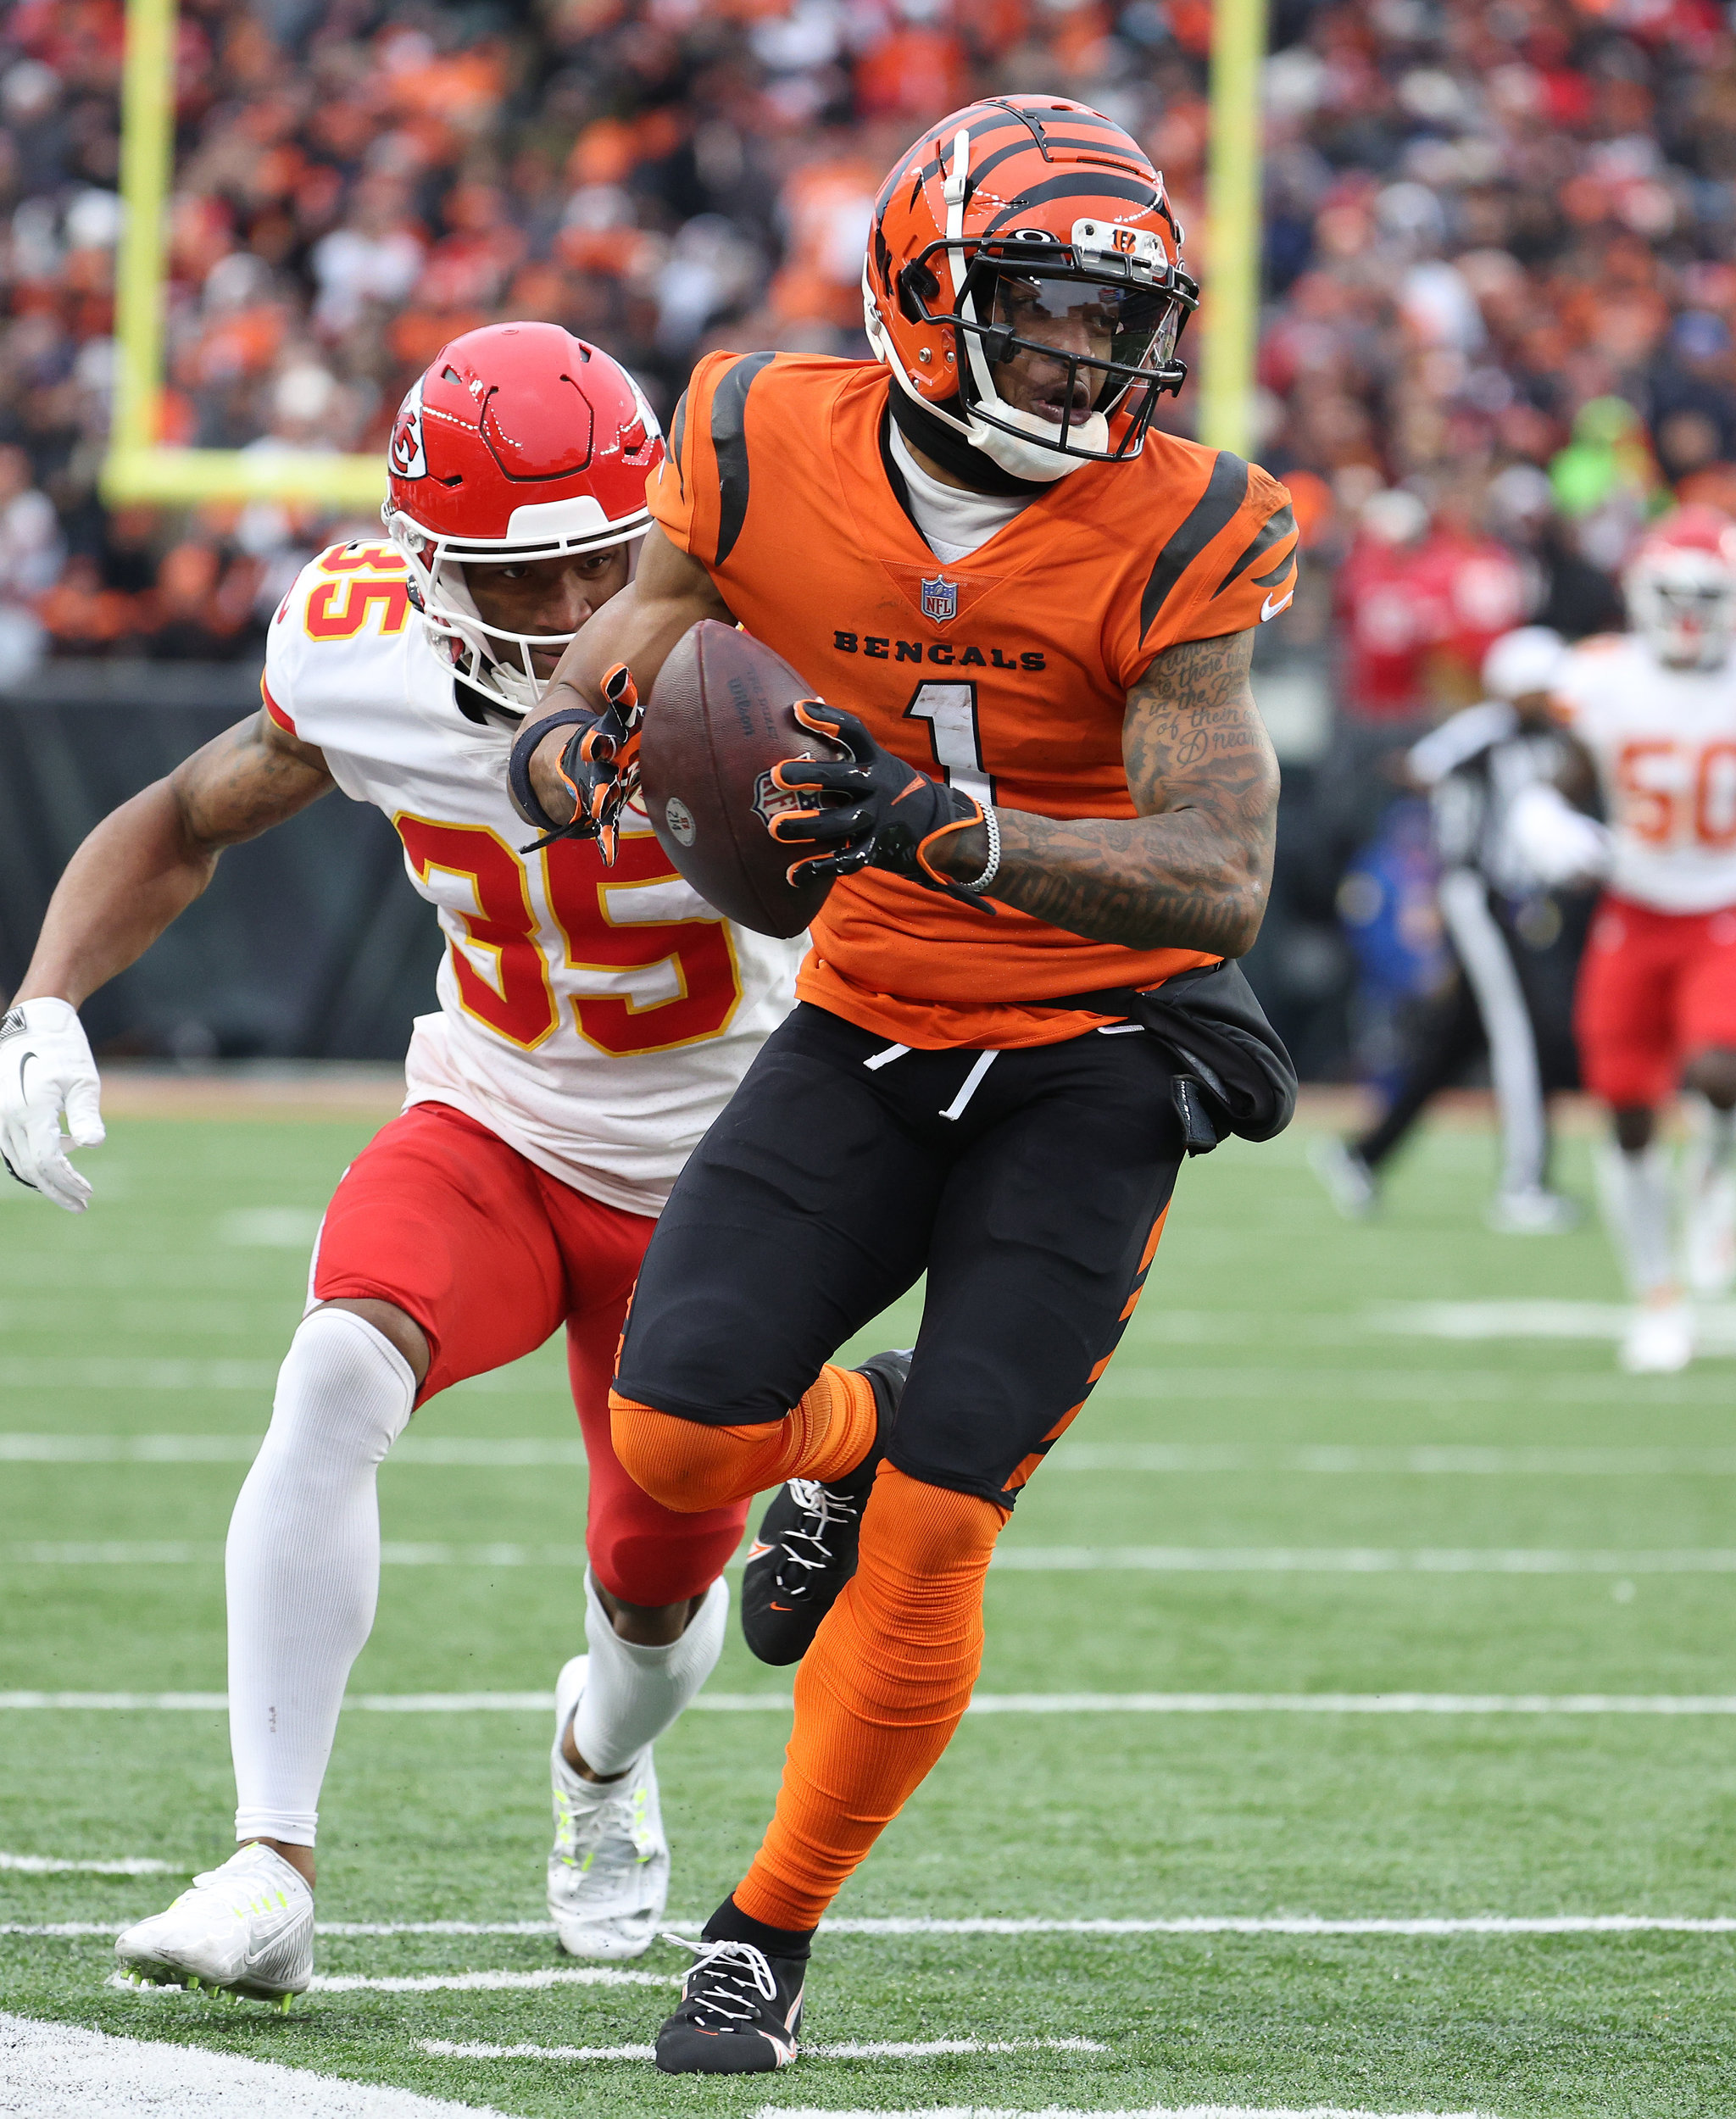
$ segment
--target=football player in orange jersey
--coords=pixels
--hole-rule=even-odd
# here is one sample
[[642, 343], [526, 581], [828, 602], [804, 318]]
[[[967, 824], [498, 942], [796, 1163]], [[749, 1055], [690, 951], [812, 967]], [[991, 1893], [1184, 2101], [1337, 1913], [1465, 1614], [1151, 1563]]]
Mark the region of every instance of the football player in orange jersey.
[[122, 1968], [143, 1979], [286, 1999], [312, 1977], [316, 1809], [350, 1666], [372, 1627], [381, 1562], [376, 1471], [416, 1408], [453, 1383], [517, 1360], [566, 1325], [570, 1374], [589, 1458], [585, 1655], [559, 1671], [550, 1767], [556, 1831], [548, 1868], [548, 1908], [563, 1948], [588, 1958], [637, 1955], [658, 1931], [670, 1872], [651, 1746], [702, 1686], [721, 1649], [728, 1599], [721, 1573], [745, 1527], [745, 1501], [696, 1516], [659, 1506], [621, 1470], [611, 1447], [608, 1387], [629, 1289], [669, 1183], [791, 1001], [791, 946], [729, 927], [670, 870], [643, 817], [626, 819], [613, 882], [596, 847], [566, 842], [530, 857], [500, 781], [516, 727], [577, 631], [625, 586], [648, 524], [644, 479], [664, 450], [654, 417], [620, 365], [551, 324], [489, 325], [450, 342], [406, 397], [390, 443], [385, 542], [334, 546], [304, 568], [269, 629], [260, 709], [99, 824], [57, 887], [34, 959], [0, 1030], [0, 1151], [16, 1176], [75, 1212], [91, 1193], [63, 1151], [60, 1111], [81, 1147], [101, 1141], [98, 1079], [76, 1007], [135, 959], [207, 886], [221, 849], [281, 823], [337, 787], [392, 818], [415, 888], [435, 906], [447, 939], [436, 1011], [417, 1020], [406, 1062], [407, 1104], [345, 1171], [316, 1239], [306, 1311], [281, 1368], [269, 1432], [236, 1502], [226, 1548], [231, 1732], [238, 1797], [236, 1854], [117, 1943]]
[[[646, 1256], [617, 1365], [613, 1427], [621, 1461], [667, 1505], [700, 1510], [782, 1482], [750, 1560], [743, 1601], [748, 1643], [767, 1661], [804, 1660], [776, 1816], [745, 1879], [711, 1918], [656, 2054], [670, 2072], [760, 2072], [794, 2057], [809, 1942], [832, 1898], [946, 1746], [979, 1668], [984, 1571], [1016, 1493], [1088, 1397], [1139, 1295], [1182, 1156], [1232, 1129], [1263, 1138], [1288, 1117], [1294, 1076], [1232, 959], [1253, 943], [1270, 888], [1277, 772], [1248, 685], [1253, 630], [1291, 601], [1296, 531], [1284, 489], [1255, 466], [1154, 429], [1155, 398], [1183, 380], [1175, 342], [1195, 299], [1160, 175], [1120, 126], [1077, 103], [1022, 96], [975, 104], [925, 133], [879, 195], [864, 276], [873, 362], [716, 353], [698, 365], [648, 497], [655, 521], [637, 578], [564, 658], [542, 719], [515, 745], [512, 781], [522, 815], [544, 829], [606, 826], [631, 783], [634, 700], [697, 620], [739, 620], [833, 703], [807, 709], [849, 754], [778, 768], [800, 801], [775, 822], [795, 862], [839, 877], [815, 925], [793, 1012], [686, 1168]], [[826, 1355], [927, 1271], [918, 1345], [845, 1374]]]

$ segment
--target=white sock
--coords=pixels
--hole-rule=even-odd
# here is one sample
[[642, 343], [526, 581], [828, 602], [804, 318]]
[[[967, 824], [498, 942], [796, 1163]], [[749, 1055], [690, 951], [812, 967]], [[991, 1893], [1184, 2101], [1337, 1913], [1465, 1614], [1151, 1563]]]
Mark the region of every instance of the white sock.
[[1736, 1143], [1736, 1110], [1720, 1110], [1699, 1092], [1683, 1092], [1681, 1101], [1688, 1130], [1688, 1148], [1684, 1163], [1685, 1189], [1691, 1198], [1730, 1166]]
[[651, 1743], [670, 1727], [699, 1692], [722, 1654], [730, 1597], [726, 1582], [720, 1577], [679, 1639], [662, 1647], [627, 1643], [616, 1633], [588, 1569], [586, 1572], [587, 1675], [572, 1727], [576, 1749], [593, 1773], [612, 1777], [626, 1771]]
[[1607, 1225], [1633, 1295], [1642, 1300], [1673, 1287], [1670, 1159], [1663, 1145], [1655, 1143], [1637, 1154], [1628, 1154], [1612, 1143], [1604, 1145], [1598, 1155], [1599, 1188]]
[[226, 1549], [231, 1740], [237, 1788], [236, 1838], [261, 1835], [299, 1846], [314, 1844], [318, 1800], [350, 1668], [372, 1628], [381, 1566], [376, 1471], [410, 1417], [416, 1385], [409, 1363], [380, 1332], [353, 1312], [328, 1307], [303, 1320], [280, 1371], [270, 1427], [233, 1510]]

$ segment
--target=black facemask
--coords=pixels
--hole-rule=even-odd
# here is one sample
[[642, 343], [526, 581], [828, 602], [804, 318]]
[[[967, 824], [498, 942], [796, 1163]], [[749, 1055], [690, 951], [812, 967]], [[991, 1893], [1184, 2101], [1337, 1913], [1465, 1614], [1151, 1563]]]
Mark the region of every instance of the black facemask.
[[[1049, 482], [1027, 481], [1006, 470], [893, 381], [889, 382], [891, 415], [907, 443], [980, 494], [1032, 500], [1053, 490]], [[956, 396], [949, 402], [949, 409], [963, 415], [961, 403]]]

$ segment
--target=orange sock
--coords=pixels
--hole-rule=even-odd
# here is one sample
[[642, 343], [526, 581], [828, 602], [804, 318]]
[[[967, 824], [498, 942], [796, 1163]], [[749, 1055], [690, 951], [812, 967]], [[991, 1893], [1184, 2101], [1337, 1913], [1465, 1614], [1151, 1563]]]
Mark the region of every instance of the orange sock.
[[830, 1363], [782, 1421], [713, 1427], [610, 1393], [611, 1429], [617, 1456], [636, 1482], [653, 1498], [676, 1512], [695, 1512], [727, 1504], [798, 1477], [833, 1482], [855, 1468], [869, 1454], [876, 1439], [877, 1414], [872, 1386], [865, 1377]]
[[883, 1466], [864, 1515], [859, 1568], [821, 1627], [795, 1680], [795, 1721], [774, 1821], [734, 1902], [743, 1914], [777, 1928], [814, 1929], [838, 1889], [941, 1755], [963, 1714], [981, 1665], [984, 1576], [1005, 1513], [987, 1499], [926, 1485]]

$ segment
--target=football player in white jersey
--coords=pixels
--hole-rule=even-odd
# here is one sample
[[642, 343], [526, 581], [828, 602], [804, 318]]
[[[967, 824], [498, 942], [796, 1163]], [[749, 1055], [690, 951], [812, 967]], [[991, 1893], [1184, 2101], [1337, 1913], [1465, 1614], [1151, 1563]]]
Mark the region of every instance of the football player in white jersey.
[[728, 1603], [721, 1571], [741, 1538], [746, 1506], [676, 1515], [646, 1497], [615, 1458], [607, 1402], [615, 1347], [642, 1253], [679, 1167], [791, 1003], [797, 948], [727, 926], [670, 869], [643, 818], [627, 811], [615, 865], [576, 837], [529, 849], [504, 784], [515, 725], [589, 614], [625, 584], [647, 524], [645, 477], [664, 455], [657, 422], [629, 375], [605, 354], [546, 323], [478, 329], [448, 344], [407, 398], [391, 441], [386, 542], [334, 547], [305, 568], [270, 625], [259, 714], [217, 738], [100, 824], [69, 864], [0, 1039], [0, 1146], [14, 1176], [75, 1212], [91, 1194], [64, 1150], [101, 1142], [97, 1076], [75, 1009], [92, 990], [134, 960], [208, 882], [221, 848], [276, 825], [335, 787], [383, 810], [402, 838], [409, 874], [447, 933], [436, 1014], [417, 1020], [407, 1060], [407, 1105], [344, 1172], [316, 1241], [307, 1310], [281, 1371], [269, 1432], [238, 1498], [227, 1543], [231, 1723], [240, 1850], [170, 1906], [118, 1938], [120, 1965], [144, 1979], [286, 1999], [311, 1977], [316, 1806], [349, 1669], [373, 1624], [380, 1566], [376, 1469], [419, 1404], [450, 1384], [526, 1354], [565, 1323], [571, 1384], [590, 1460], [585, 1655], [570, 1660], [557, 1679], [549, 1906], [561, 1944], [581, 1957], [633, 1957], [656, 1933], [670, 1868], [650, 1747], [698, 1692], [720, 1655]]
[[[1633, 631], [1583, 643], [1558, 679], [1559, 712], [1594, 768], [1608, 821], [1603, 897], [1592, 927], [1576, 999], [1575, 1025], [1585, 1087], [1611, 1108], [1614, 1138], [1600, 1170], [1606, 1212], [1639, 1307], [1621, 1353], [1633, 1372], [1678, 1371], [1693, 1357], [1693, 1317], [1684, 1293], [1722, 1293], [1736, 1274], [1736, 1168], [1733, 1168], [1733, 1107], [1736, 1107], [1736, 524], [1710, 509], [1683, 508], [1645, 537], [1623, 577]], [[1657, 1107], [1682, 1090], [1690, 1131], [1682, 1187], [1682, 1246], [1678, 1267], [1669, 1161], [1655, 1136]]]

